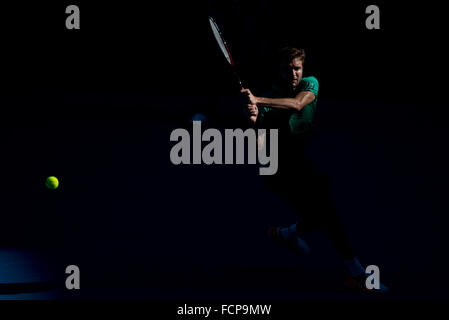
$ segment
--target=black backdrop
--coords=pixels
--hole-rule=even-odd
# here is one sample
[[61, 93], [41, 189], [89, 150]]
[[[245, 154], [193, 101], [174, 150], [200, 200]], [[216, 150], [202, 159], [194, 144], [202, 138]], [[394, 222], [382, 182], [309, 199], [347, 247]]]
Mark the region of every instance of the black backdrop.
[[[381, 10], [381, 30], [366, 30], [364, 25], [367, 2], [340, 3], [273, 1], [229, 1], [165, 2], [145, 5], [135, 2], [77, 2], [81, 10], [81, 30], [65, 30], [65, 3], [51, 4], [23, 3], [3, 5], [0, 31], [2, 35], [1, 141], [2, 147], [2, 243], [4, 247], [57, 248], [67, 254], [62, 261], [76, 260], [85, 265], [92, 283], [108, 277], [102, 270], [106, 260], [111, 274], [124, 284], [139, 282], [133, 272], [152, 279], [152, 269], [173, 267], [172, 280], [178, 276], [191, 265], [263, 265], [267, 262], [265, 231], [271, 224], [291, 222], [296, 217], [273, 196], [263, 189], [252, 167], [173, 167], [169, 161], [169, 130], [181, 125], [185, 126], [194, 113], [200, 111], [214, 119], [217, 126], [242, 125], [235, 103], [236, 86], [209, 29], [207, 15], [213, 13], [222, 26], [244, 83], [257, 93], [267, 88], [274, 73], [272, 59], [278, 48], [289, 45], [306, 48], [305, 75], [316, 75], [320, 82], [320, 130], [310, 147], [310, 156], [335, 180], [334, 195], [363, 258], [376, 260], [390, 271], [389, 281], [399, 283], [403, 293], [413, 286], [407, 280], [417, 274], [417, 282], [434, 290], [443, 286], [436, 279], [424, 280], [436, 266], [445, 267], [447, 208], [447, 104], [445, 98], [446, 51], [443, 47], [445, 31], [441, 4], [377, 3]], [[315, 270], [327, 265], [340, 265], [319, 254], [304, 266]], [[62, 186], [55, 193], [45, 189], [43, 182], [47, 175], [58, 175]], [[288, 264], [297, 261], [278, 254], [278, 259]]]

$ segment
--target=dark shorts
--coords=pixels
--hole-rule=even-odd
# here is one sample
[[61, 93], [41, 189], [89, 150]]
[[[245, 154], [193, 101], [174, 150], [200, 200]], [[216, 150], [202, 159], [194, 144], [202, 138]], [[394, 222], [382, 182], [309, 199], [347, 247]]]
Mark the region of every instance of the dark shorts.
[[268, 176], [263, 176], [264, 183], [267, 188], [276, 194], [289, 204], [300, 216], [300, 222], [305, 232], [323, 230], [328, 229], [329, 225], [339, 223], [339, 218], [332, 203], [330, 193], [330, 177], [318, 171], [314, 164], [309, 159], [298, 159], [294, 165], [284, 166], [276, 175]]

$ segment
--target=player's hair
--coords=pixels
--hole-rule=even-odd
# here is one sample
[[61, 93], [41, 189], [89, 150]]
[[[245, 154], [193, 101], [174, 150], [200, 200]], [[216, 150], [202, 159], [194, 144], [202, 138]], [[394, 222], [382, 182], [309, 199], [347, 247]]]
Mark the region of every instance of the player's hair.
[[304, 49], [299, 49], [292, 47], [284, 47], [279, 51], [278, 55], [278, 59], [279, 65], [285, 64], [289, 64], [293, 59], [298, 58], [302, 61], [302, 64], [304, 64], [305, 58], [305, 53]]

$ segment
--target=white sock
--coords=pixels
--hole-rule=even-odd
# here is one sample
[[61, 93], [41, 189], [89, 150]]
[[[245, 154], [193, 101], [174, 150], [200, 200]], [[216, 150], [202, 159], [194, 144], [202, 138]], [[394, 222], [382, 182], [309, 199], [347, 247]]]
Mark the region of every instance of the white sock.
[[365, 274], [365, 270], [362, 266], [357, 258], [355, 258], [353, 259], [348, 261], [344, 261], [345, 264], [352, 277], [360, 276], [361, 274]]
[[282, 238], [286, 240], [290, 240], [292, 238], [297, 236], [296, 225], [297, 224], [292, 224], [292, 225], [286, 228], [281, 228], [279, 231], [280, 235], [281, 233]]

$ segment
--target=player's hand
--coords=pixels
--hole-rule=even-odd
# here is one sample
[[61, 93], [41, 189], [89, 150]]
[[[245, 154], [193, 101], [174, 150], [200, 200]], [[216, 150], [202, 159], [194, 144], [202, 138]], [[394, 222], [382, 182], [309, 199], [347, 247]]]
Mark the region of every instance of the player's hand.
[[258, 113], [258, 109], [257, 105], [253, 104], [248, 104], [247, 107], [248, 111], [250, 116], [256, 116], [257, 118]]
[[241, 92], [243, 97], [249, 105], [250, 104], [257, 105], [257, 100], [255, 96], [253, 95], [249, 89], [243, 89], [239, 92]]
[[247, 107], [247, 111], [246, 109], [250, 122], [253, 124], [255, 124], [257, 120], [258, 113], [258, 109], [257, 105], [253, 104], [248, 104]]

